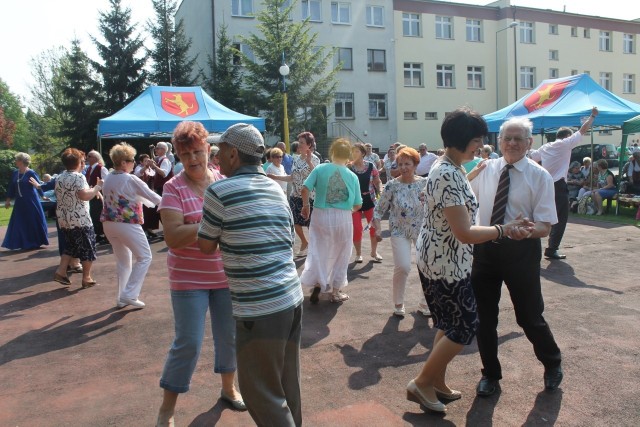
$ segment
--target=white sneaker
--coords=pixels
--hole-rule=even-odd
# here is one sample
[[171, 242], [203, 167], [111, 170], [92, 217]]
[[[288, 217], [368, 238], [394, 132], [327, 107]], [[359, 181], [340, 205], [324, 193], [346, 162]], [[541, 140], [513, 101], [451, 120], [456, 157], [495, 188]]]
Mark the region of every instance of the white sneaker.
[[[120, 298], [119, 302], [118, 307], [121, 308], [127, 305], [130, 305], [139, 308], [143, 308], [147, 305], [143, 302], [138, 299], [122, 298]], [[120, 304], [124, 304], [121, 307]]]
[[426, 316], [431, 316], [431, 313], [428, 307], [429, 306], [427, 306], [420, 304], [417, 311], [423, 315]]
[[395, 307], [393, 314], [398, 317], [404, 317], [406, 313], [405, 310], [404, 305], [400, 307]]
[[355, 263], [362, 263], [363, 261], [363, 257], [361, 256], [356, 256]]

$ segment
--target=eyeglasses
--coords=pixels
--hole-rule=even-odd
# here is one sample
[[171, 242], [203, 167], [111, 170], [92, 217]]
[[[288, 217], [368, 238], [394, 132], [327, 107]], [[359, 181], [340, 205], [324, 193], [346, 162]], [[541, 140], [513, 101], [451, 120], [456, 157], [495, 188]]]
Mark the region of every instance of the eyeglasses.
[[501, 141], [502, 140], [506, 142], [509, 142], [513, 141], [517, 143], [521, 143], [526, 141], [527, 140], [526, 138], [518, 137], [519, 136], [514, 137], [510, 136], [505, 136], [507, 137], [501, 137]]
[[135, 160], [133, 159], [125, 159], [125, 162], [130, 163], [135, 163]]
[[284, 156], [276, 156], [272, 155], [271, 158], [281, 158]]

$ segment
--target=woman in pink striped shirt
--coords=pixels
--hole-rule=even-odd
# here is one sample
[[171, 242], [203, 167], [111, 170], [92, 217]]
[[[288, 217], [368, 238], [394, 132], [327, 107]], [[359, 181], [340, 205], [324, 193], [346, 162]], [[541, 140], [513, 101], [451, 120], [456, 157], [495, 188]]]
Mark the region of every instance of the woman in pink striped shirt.
[[168, 354], [160, 383], [164, 391], [163, 402], [159, 412], [157, 425], [171, 425], [178, 395], [188, 391], [191, 378], [199, 355], [204, 333], [206, 311], [210, 312], [215, 353], [214, 372], [221, 374], [222, 383], [221, 398], [240, 410], [246, 409], [240, 393], [236, 390], [234, 382], [236, 367], [235, 340], [235, 323], [232, 316], [231, 298], [219, 250], [209, 256], [199, 251], [197, 243], [197, 232], [202, 216], [204, 190], [212, 183], [223, 177], [207, 167], [211, 147], [206, 141], [208, 133], [200, 123], [184, 121], [176, 127], [172, 141], [185, 169], [165, 184], [159, 210], [162, 219], [165, 241], [169, 248], [167, 262], [176, 334]]

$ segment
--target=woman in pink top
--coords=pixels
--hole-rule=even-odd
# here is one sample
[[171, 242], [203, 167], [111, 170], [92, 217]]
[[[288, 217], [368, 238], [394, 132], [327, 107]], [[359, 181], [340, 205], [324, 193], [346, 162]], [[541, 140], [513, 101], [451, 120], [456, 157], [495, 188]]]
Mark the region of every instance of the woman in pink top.
[[212, 183], [223, 177], [217, 172], [207, 167], [211, 146], [205, 141], [208, 135], [201, 123], [185, 121], [176, 126], [172, 141], [185, 169], [165, 184], [159, 210], [162, 219], [165, 241], [169, 248], [167, 262], [176, 334], [168, 354], [160, 383], [165, 392], [158, 416], [157, 426], [173, 425], [173, 416], [178, 395], [188, 391], [191, 378], [199, 355], [204, 333], [206, 311], [210, 312], [215, 355], [214, 372], [221, 374], [222, 383], [221, 398], [240, 410], [246, 409], [240, 393], [235, 389], [234, 380], [236, 368], [235, 339], [235, 322], [232, 317], [231, 298], [219, 250], [209, 256], [199, 251], [197, 243], [197, 232], [202, 216], [204, 190]]

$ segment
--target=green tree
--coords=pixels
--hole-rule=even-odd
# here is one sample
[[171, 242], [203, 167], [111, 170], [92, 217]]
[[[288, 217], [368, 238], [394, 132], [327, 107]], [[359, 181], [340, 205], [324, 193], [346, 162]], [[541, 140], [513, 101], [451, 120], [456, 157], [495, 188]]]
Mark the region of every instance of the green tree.
[[58, 107], [63, 103], [64, 97], [59, 88], [59, 84], [62, 59], [68, 55], [68, 50], [63, 47], [56, 47], [44, 51], [35, 57], [31, 59], [30, 64], [32, 77], [35, 83], [29, 87], [31, 97], [29, 101], [33, 113], [50, 119], [55, 123], [60, 124], [62, 120], [61, 112]]
[[15, 150], [24, 152], [29, 151], [31, 135], [29, 130], [29, 126], [22, 109], [22, 105], [19, 97], [11, 92], [7, 84], [0, 78], [0, 148], [11, 148]]
[[15, 156], [17, 153], [17, 151], [4, 149], [0, 149], [0, 198], [4, 199], [6, 195], [7, 190], [11, 181], [12, 174], [15, 169]]
[[95, 82], [95, 77], [92, 73], [90, 66], [90, 60], [80, 46], [78, 39], [72, 41], [72, 46], [70, 51], [61, 62], [60, 78], [57, 83], [57, 89], [62, 95], [63, 101], [58, 107], [61, 112], [61, 122], [58, 133], [67, 145], [87, 151], [96, 147], [97, 124], [100, 113], [95, 101], [99, 98], [99, 87]]
[[192, 41], [184, 35], [183, 21], [181, 20], [176, 24], [174, 18], [177, 8], [175, 0], [152, 0], [156, 18], [147, 20], [147, 29], [154, 42], [154, 48], [147, 51], [152, 61], [152, 66], [149, 75], [150, 81], [160, 86], [194, 86], [200, 79], [200, 73], [195, 71], [197, 56], [192, 58], [188, 54]]
[[140, 35], [134, 35], [134, 26], [130, 24], [131, 16], [131, 8], [121, 7], [121, 0], [109, 0], [111, 8], [108, 12], [99, 12], [99, 30], [106, 43], [101, 43], [97, 38], [91, 37], [103, 62], [92, 62], [93, 66], [101, 76], [104, 101], [103, 109], [106, 116], [110, 115], [121, 109], [143, 91], [145, 85], [147, 74], [145, 70], [146, 56], [139, 53], [144, 51], [143, 40]]
[[203, 86], [207, 92], [213, 96], [216, 101], [233, 110], [241, 112], [246, 112], [246, 107], [243, 99], [242, 84], [242, 77], [240, 71], [240, 67], [234, 63], [238, 56], [238, 51], [234, 49], [231, 40], [227, 34], [227, 25], [221, 25], [217, 33], [218, 43], [216, 47], [216, 57], [214, 61], [210, 55], [208, 61], [211, 77], [204, 81]]
[[289, 122], [292, 134], [300, 130], [309, 129], [319, 136], [326, 135], [326, 122], [324, 111], [334, 95], [337, 86], [336, 73], [340, 67], [329, 67], [334, 51], [317, 45], [318, 34], [311, 31], [309, 20], [297, 22], [288, 19], [297, 2], [293, 0], [288, 7], [286, 0], [264, 0], [264, 8], [257, 16], [259, 33], [241, 38], [251, 49], [255, 58], [255, 63], [243, 55], [243, 65], [246, 69], [245, 82], [251, 96], [250, 101], [254, 111], [259, 110], [267, 111], [268, 128], [282, 130], [283, 114], [282, 78], [279, 74], [283, 53], [290, 68], [287, 84]]

